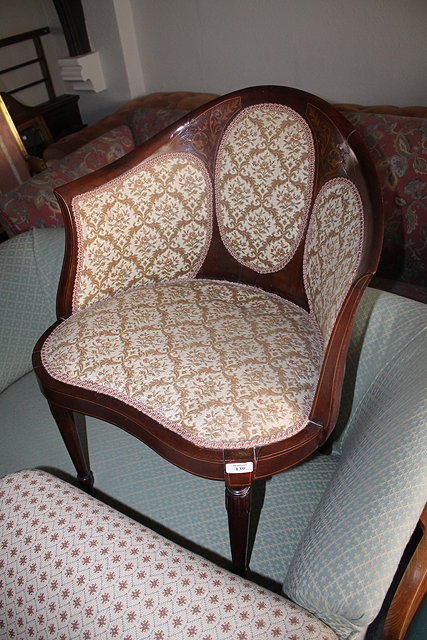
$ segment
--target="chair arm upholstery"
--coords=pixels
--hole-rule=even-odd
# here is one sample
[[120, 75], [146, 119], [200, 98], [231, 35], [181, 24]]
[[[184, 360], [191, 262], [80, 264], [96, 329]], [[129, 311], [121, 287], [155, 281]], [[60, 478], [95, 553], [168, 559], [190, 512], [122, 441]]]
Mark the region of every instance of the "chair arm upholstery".
[[[212, 223], [212, 186], [210, 178], [201, 161], [191, 154], [177, 153], [161, 155], [145, 161], [117, 176], [113, 175], [119, 164], [112, 171], [113, 178], [93, 189], [94, 179], [92, 175], [58, 189], [56, 193], [67, 218], [74, 217], [73, 226], [79, 251], [75, 267], [76, 273], [73, 289], [73, 311], [84, 308], [103, 298], [139, 285], [144, 285], [158, 281], [194, 277], [202, 264], [209, 247]], [[65, 203], [64, 194], [69, 197], [72, 214]], [[61, 309], [61, 315], [68, 316], [70, 311]]]
[[363, 637], [367, 627], [377, 615], [407, 543], [416, 525], [427, 499], [426, 384], [425, 363], [427, 355], [427, 328], [425, 323], [376, 376], [351, 418], [344, 440], [341, 458], [330, 484], [319, 503], [301, 540], [284, 582], [284, 592], [296, 602], [312, 611], [331, 626], [341, 638]]

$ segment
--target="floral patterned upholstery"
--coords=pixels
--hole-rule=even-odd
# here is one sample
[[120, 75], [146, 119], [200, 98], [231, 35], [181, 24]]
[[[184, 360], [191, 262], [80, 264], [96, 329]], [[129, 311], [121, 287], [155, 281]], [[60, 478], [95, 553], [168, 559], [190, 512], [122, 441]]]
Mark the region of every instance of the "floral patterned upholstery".
[[218, 156], [216, 193], [219, 225], [224, 244], [238, 261], [259, 272], [277, 271], [291, 259], [300, 241], [307, 217], [312, 192], [314, 168], [314, 144], [311, 132], [305, 120], [292, 109], [268, 105], [246, 108], [232, 123], [224, 135]]
[[0, 198], [0, 219], [1, 223], [10, 235], [15, 235], [35, 227], [53, 227], [62, 226], [63, 222], [60, 208], [53, 191], [57, 187], [104, 166], [119, 158], [133, 149], [134, 144], [131, 132], [127, 126], [123, 125], [111, 131], [69, 155], [62, 160], [53, 162], [49, 168], [31, 178], [12, 191]]
[[[396, 115], [359, 112], [345, 112], [344, 114], [358, 130], [368, 147], [375, 164], [381, 185], [384, 205], [385, 229], [383, 249], [377, 277], [424, 288], [424, 296], [420, 290], [419, 297], [427, 302], [427, 118], [407, 117]], [[401, 288], [398, 292], [405, 294], [405, 290]], [[407, 293], [412, 287], [406, 287]]]
[[[73, 207], [81, 248], [79, 258], [77, 282], [74, 291], [74, 310], [80, 309], [107, 295], [145, 282], [195, 276], [204, 258], [211, 238], [212, 208], [211, 184], [202, 164], [196, 157], [188, 154], [168, 154], [142, 164], [111, 182], [74, 199]], [[106, 264], [105, 255], [109, 257], [110, 262]], [[111, 261], [115, 264], [115, 268], [110, 268]]]
[[[348, 179], [336, 178], [325, 183], [315, 201], [306, 240], [304, 258], [304, 271], [306, 288], [311, 309], [322, 331], [324, 345], [327, 345], [336, 318], [352, 280], [354, 279], [360, 258], [363, 236], [363, 207], [359, 193], [354, 184]], [[335, 229], [340, 229], [340, 234], [336, 233]]]
[[287, 600], [223, 570], [180, 547], [69, 485], [41, 471], [23, 471], [4, 477], [0, 482], [0, 636], [14, 639], [91, 640], [98, 638], [117, 638], [121, 640], [192, 638], [199, 640], [252, 640], [270, 638], [294, 640], [336, 640], [337, 636], [331, 629], [308, 612]]
[[44, 345], [42, 355], [44, 365], [52, 376], [65, 382], [105, 393], [123, 400], [196, 444], [206, 447], [242, 446], [253, 447], [288, 437], [303, 428], [307, 421], [320, 370], [321, 341], [317, 325], [309, 314], [292, 303], [256, 288], [230, 283], [194, 280], [133, 289], [125, 294], [110, 297], [80, 313], [74, 314], [54, 331]]

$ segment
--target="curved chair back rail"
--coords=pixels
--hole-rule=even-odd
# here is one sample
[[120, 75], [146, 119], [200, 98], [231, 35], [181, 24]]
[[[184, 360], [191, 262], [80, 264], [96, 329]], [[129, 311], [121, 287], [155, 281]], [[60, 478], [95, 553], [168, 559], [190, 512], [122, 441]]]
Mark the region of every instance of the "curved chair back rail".
[[[63, 211], [69, 239], [58, 297], [58, 318], [68, 317], [79, 306], [74, 302], [81, 282], [76, 282], [83, 257], [77, 210], [84, 196], [89, 209], [91, 193], [96, 203], [100, 191], [104, 191], [120, 182], [124, 190], [131, 185], [131, 174], [142, 167], [149, 170], [157, 157], [162, 172], [168, 156], [185, 153], [193, 164], [200, 167], [199, 175], [206, 179], [206, 187], [211, 196], [217, 186], [215, 179], [218, 174], [218, 151], [228, 126], [242, 113], [258, 105], [277, 105], [279, 113], [282, 105], [291, 112], [300, 128], [297, 132], [305, 142], [312, 166], [306, 169], [308, 185], [298, 193], [282, 194], [284, 200], [304, 196], [305, 209], [302, 221], [307, 223], [322, 187], [335, 179], [348, 180], [358, 190], [363, 209], [363, 251], [355, 278], [375, 272], [378, 262], [378, 253], [382, 240], [382, 224], [381, 199], [374, 166], [361, 137], [345, 118], [329, 104], [310, 94], [294, 89], [282, 87], [255, 87], [219, 98], [193, 111], [133, 151], [110, 165], [56, 189], [56, 193]], [[198, 277], [233, 280], [266, 289], [304, 306], [308, 305], [303, 279], [302, 263], [307, 224], [300, 224], [298, 241], [284, 257], [284, 264], [263, 268], [254, 263], [251, 268], [244, 259], [239, 260], [226, 248], [232, 246], [225, 230], [226, 244], [222, 240], [218, 226], [216, 202], [221, 195], [215, 190], [216, 201], [211, 203], [212, 229], [207, 253], [197, 273]], [[124, 225], [117, 208], [104, 222], [109, 230], [118, 223]], [[276, 153], [292, 155], [294, 151], [288, 142], [288, 150], [277, 146]], [[278, 207], [276, 202], [277, 217], [288, 214], [287, 206]], [[138, 208], [146, 194], [141, 192], [133, 197]], [[118, 291], [133, 284], [119, 280], [115, 283]], [[252, 153], [256, 150], [256, 141], [251, 141], [249, 136], [245, 141]], [[285, 223], [271, 231], [290, 233]], [[257, 217], [251, 231], [259, 232], [259, 223], [264, 221]], [[251, 180], [259, 178], [258, 168], [254, 163]], [[139, 274], [138, 284], [148, 280], [148, 274]], [[103, 267], [108, 272], [110, 265], [109, 260], [104, 260]], [[282, 182], [283, 192], [288, 185], [285, 178]], [[97, 212], [98, 217], [106, 214], [105, 209]], [[115, 289], [113, 285], [107, 293], [112, 294]], [[272, 238], [267, 236], [264, 240], [268, 244]], [[124, 235], [130, 227], [122, 227]], [[244, 219], [244, 210], [238, 214]], [[142, 245], [133, 247], [141, 251]], [[293, 170], [299, 170], [296, 162]], [[272, 168], [267, 165], [266, 174]], [[167, 277], [159, 273], [156, 277]], [[269, 139], [262, 144], [272, 143]]]
[[[100, 417], [133, 434], [176, 465], [204, 477], [224, 480], [240, 501], [255, 478], [268, 476], [297, 464], [324, 443], [334, 426], [339, 406], [346, 353], [356, 306], [378, 263], [382, 236], [381, 200], [373, 166], [358, 134], [334, 108], [311, 94], [285, 87], [257, 87], [231, 93], [195, 110], [119, 161], [56, 190], [65, 221], [67, 243], [57, 302], [58, 323], [37, 343], [33, 362], [81, 478], [90, 482], [91, 474], [72, 425], [71, 410]], [[109, 325], [105, 334], [95, 336], [98, 327]]]

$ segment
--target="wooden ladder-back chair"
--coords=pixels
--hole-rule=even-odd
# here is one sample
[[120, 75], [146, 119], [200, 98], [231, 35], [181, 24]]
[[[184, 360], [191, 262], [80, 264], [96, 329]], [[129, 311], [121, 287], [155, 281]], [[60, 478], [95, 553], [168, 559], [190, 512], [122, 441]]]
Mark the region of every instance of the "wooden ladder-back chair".
[[57, 300], [58, 322], [41, 337], [34, 351], [34, 367], [83, 486], [90, 489], [94, 479], [72, 413], [96, 416], [116, 425], [141, 440], [172, 463], [196, 475], [225, 482], [232, 556], [235, 569], [243, 574], [247, 567], [247, 545], [252, 483], [257, 479], [273, 475], [301, 462], [327, 441], [337, 418], [348, 342], [356, 306], [377, 265], [382, 241], [382, 212], [375, 172], [363, 142], [348, 121], [325, 101], [297, 89], [264, 86], [237, 91], [199, 108], [117, 162], [56, 190], [66, 227], [66, 251]]

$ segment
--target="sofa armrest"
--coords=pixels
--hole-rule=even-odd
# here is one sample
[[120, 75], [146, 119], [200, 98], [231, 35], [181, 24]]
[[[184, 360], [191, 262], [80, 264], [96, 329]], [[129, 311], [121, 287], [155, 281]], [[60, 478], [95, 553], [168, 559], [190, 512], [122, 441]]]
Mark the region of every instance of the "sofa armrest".
[[134, 148], [133, 136], [128, 126], [123, 125], [106, 133], [59, 161], [52, 162], [49, 168], [26, 181], [12, 191], [0, 198], [0, 222], [10, 235], [15, 235], [34, 227], [54, 227], [61, 226], [63, 222], [61, 211], [53, 191], [57, 187], [76, 179], [108, 164], [128, 153]]
[[0, 370], [0, 392], [19, 378], [32, 369], [31, 358], [34, 345], [37, 339], [56, 319], [55, 308], [56, 294], [64, 250], [64, 228], [56, 229], [34, 229], [6, 241], [0, 245], [0, 351], [2, 360]]
[[341, 638], [362, 638], [368, 626], [378, 614], [406, 546], [414, 530], [427, 498], [427, 410], [425, 392], [427, 382], [425, 364], [427, 357], [427, 322], [423, 326], [413, 331], [408, 340], [378, 372], [350, 420], [338, 466], [303, 535], [284, 582], [284, 592], [296, 602], [312, 611], [331, 626]]
[[356, 314], [347, 357], [340, 412], [334, 432], [334, 450], [340, 454], [343, 442], [351, 426], [354, 415], [369, 393], [377, 376], [386, 371], [390, 363], [397, 355], [427, 323], [427, 305], [401, 296], [369, 287], [364, 293]]

